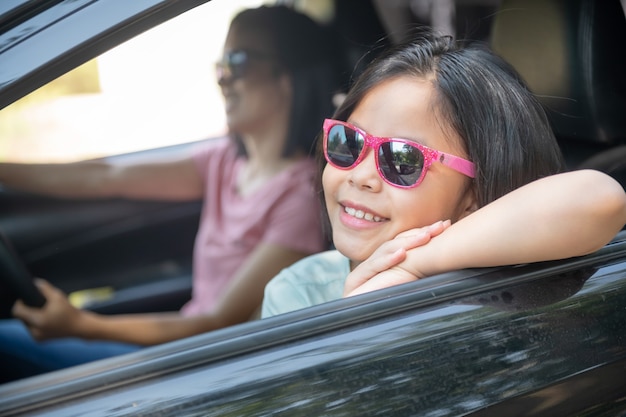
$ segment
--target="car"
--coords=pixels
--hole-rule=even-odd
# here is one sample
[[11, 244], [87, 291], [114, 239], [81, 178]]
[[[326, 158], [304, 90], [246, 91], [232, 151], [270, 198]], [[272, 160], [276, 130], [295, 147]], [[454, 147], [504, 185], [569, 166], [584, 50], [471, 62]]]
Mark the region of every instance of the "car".
[[[0, 385], [0, 415], [94, 416], [181, 415], [224, 416], [303, 415], [358, 416], [362, 415], [427, 416], [626, 416], [626, 231], [622, 231], [606, 246], [593, 254], [564, 260], [502, 267], [456, 271], [381, 290], [148, 348], [141, 351]], [[176, 310], [190, 297], [191, 253], [201, 202], [171, 203], [117, 199], [81, 201], [47, 198], [3, 188], [0, 192], [0, 267], [2, 307], [5, 318], [16, 295], [34, 297], [31, 276], [43, 276], [70, 294], [86, 308], [108, 314]], [[458, 37], [485, 40], [518, 69], [546, 108], [569, 168], [591, 167], [609, 173], [624, 185], [624, 139], [626, 135], [626, 60], [612, 44], [626, 35], [624, 5], [618, 0], [524, 0], [457, 0], [453, 29]], [[23, 97], [130, 39], [201, 10], [207, 17], [231, 0], [189, 0], [83, 1], [13, 0], [0, 4], [0, 109], [0, 126], [10, 120], [6, 115]], [[309, 12], [333, 26], [346, 55], [346, 83], [385, 46], [402, 37], [407, 11], [414, 10], [410, 23], [436, 23], [431, 17], [444, 2], [334, 1], [293, 1], [284, 3]], [[211, 140], [209, 131], [205, 139], [191, 134], [188, 142], [97, 157], [125, 160], [156, 152], [176, 153], [200, 140]], [[198, 34], [173, 39], [174, 52]], [[138, 91], [153, 100], [150, 90]]]

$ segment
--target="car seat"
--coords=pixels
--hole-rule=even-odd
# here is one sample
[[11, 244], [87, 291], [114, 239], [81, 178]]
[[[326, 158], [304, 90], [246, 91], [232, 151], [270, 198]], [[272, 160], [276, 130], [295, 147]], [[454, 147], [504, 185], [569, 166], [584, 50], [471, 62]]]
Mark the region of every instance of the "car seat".
[[515, 67], [531, 88], [545, 108], [562, 149], [569, 169], [592, 168], [603, 171], [613, 176], [625, 187], [626, 181], [626, 56], [621, 49], [626, 38], [626, 18], [620, 0], [503, 0], [498, 11], [494, 17], [490, 42], [493, 49]]

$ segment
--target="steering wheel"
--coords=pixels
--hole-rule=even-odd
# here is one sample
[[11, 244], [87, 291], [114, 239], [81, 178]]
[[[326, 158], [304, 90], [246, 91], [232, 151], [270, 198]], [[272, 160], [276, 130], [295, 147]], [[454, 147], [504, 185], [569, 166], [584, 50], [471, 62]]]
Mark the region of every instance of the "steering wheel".
[[45, 304], [46, 300], [37, 287], [34, 282], [33, 277], [19, 257], [11, 244], [4, 234], [0, 233], [0, 318], [6, 318], [11, 317], [10, 311], [13, 304], [19, 298], [26, 304], [33, 307], [41, 307]]

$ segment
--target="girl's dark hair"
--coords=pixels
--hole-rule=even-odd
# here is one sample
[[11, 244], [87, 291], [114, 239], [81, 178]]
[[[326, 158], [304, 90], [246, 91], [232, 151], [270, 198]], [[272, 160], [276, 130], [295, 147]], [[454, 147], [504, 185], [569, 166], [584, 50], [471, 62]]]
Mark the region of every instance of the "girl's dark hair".
[[318, 24], [309, 17], [288, 7], [280, 6], [264, 6], [245, 10], [236, 15], [230, 25], [267, 39], [269, 48], [273, 51], [277, 66], [291, 76], [293, 93], [287, 140], [282, 156], [290, 156], [298, 152], [308, 155], [313, 153], [315, 140], [324, 119], [333, 113], [332, 97], [338, 87], [338, 54], [330, 36], [328, 29]]
[[483, 45], [475, 44], [465, 46], [448, 36], [437, 37], [433, 33], [425, 31], [412, 40], [393, 49], [373, 62], [358, 79], [333, 117], [345, 121], [363, 98], [373, 87], [389, 79], [402, 76], [411, 76], [432, 81], [436, 92], [433, 107], [461, 138], [469, 159], [476, 165], [476, 175], [473, 185], [478, 206], [482, 207], [507, 193], [536, 179], [560, 172], [564, 169], [562, 156], [544, 110], [517, 73], [511, 66]]

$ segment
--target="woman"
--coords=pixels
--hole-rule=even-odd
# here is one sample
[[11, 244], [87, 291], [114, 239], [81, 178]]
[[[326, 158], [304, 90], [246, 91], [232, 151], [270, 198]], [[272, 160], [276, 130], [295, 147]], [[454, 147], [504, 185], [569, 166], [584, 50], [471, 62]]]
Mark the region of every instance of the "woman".
[[[218, 82], [224, 97], [227, 120], [231, 138], [209, 143], [186, 158], [175, 161], [153, 161], [131, 166], [121, 166], [98, 162], [57, 165], [28, 165], [3, 164], [0, 168], [0, 180], [4, 185], [31, 191], [71, 197], [117, 197], [170, 200], [205, 199], [193, 256], [193, 298], [177, 313], [105, 316], [73, 308], [62, 292], [43, 280], [38, 284], [47, 301], [42, 309], [30, 308], [18, 300], [13, 309], [13, 314], [25, 324], [12, 320], [0, 324], [0, 366], [6, 379], [22, 377], [74, 365], [213, 330], [248, 320], [260, 306], [264, 286], [278, 271], [304, 256], [320, 251], [325, 246], [319, 222], [319, 210], [313, 187], [315, 164], [308, 156], [320, 122], [331, 113], [334, 83], [331, 48], [323, 42], [326, 33], [308, 17], [281, 6], [245, 10], [233, 19], [224, 46], [223, 58], [217, 64]], [[39, 343], [32, 339], [65, 338]]]
[[512, 68], [485, 48], [460, 46], [450, 38], [427, 35], [399, 47], [373, 63], [354, 85], [332, 120], [326, 120], [323, 127], [323, 192], [336, 250], [314, 255], [287, 268], [267, 285], [262, 313], [265, 317], [458, 269], [524, 263], [584, 255], [596, 250], [608, 242], [626, 222], [626, 197], [620, 185], [607, 175], [591, 170], [563, 173], [560, 152], [543, 109]]

